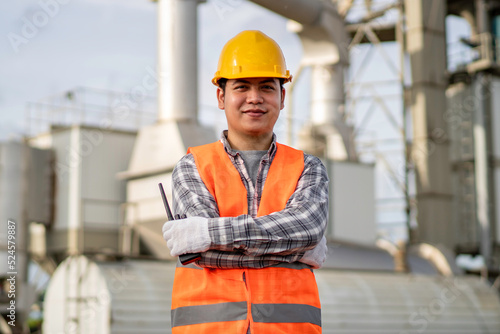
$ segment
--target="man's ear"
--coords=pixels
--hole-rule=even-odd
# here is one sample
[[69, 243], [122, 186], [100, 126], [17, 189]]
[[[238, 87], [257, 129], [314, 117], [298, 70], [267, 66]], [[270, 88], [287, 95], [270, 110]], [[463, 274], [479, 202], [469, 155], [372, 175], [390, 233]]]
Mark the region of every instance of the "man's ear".
[[217, 93], [218, 107], [219, 109], [224, 110], [225, 108], [225, 95], [223, 90], [219, 87], [217, 89], [216, 95]]
[[284, 104], [285, 99], [286, 91], [284, 87], [281, 87], [281, 101], [280, 110], [282, 110], [283, 109], [285, 105]]

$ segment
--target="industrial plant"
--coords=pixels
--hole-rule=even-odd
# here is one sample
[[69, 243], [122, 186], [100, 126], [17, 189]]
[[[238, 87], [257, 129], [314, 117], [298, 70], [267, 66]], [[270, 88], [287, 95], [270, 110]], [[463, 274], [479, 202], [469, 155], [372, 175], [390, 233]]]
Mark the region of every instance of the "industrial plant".
[[[281, 115], [279, 141], [321, 158], [329, 174], [328, 256], [322, 269], [314, 270], [321, 299], [323, 333], [389, 334], [430, 333], [500, 333], [500, 0], [244, 0], [287, 19], [287, 29], [301, 41], [302, 53], [299, 68], [292, 68], [293, 82], [286, 84], [287, 99]], [[172, 170], [188, 148], [217, 141], [221, 131], [200, 121], [199, 82], [199, 7], [220, 0], [157, 0], [158, 24], [158, 62], [129, 93], [86, 87], [70, 87], [59, 95], [27, 104], [25, 139], [0, 142], [0, 249], [2, 261], [0, 265], [0, 334], [32, 333], [55, 334], [142, 334], [171, 332], [170, 306], [176, 259], [171, 256], [161, 232], [167, 218], [157, 184], [162, 183], [171, 202]], [[447, 41], [448, 18], [454, 17], [467, 23], [471, 33], [460, 40], [460, 57]], [[298, 119], [297, 99], [307, 98], [307, 119]], [[390, 70], [367, 81], [361, 79], [363, 72], [375, 71], [381, 65]], [[380, 64], [369, 63], [376, 56]], [[36, 325], [28, 324], [35, 317]]]

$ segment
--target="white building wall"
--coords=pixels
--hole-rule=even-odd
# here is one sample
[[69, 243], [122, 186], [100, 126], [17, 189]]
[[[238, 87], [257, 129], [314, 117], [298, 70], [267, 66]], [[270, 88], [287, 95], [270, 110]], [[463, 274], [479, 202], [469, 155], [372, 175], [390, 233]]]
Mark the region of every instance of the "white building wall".
[[53, 226], [47, 231], [49, 252], [75, 253], [86, 249], [95, 251], [104, 248], [118, 249], [117, 242], [123, 220], [122, 205], [126, 200], [125, 181], [118, 178], [117, 174], [127, 169], [136, 137], [136, 133], [75, 125], [71, 127], [54, 129], [50, 134], [45, 134], [31, 140], [32, 145], [53, 149], [55, 156], [56, 189], [55, 194], [55, 214]]
[[103, 228], [108, 227], [117, 228], [121, 224], [120, 207], [126, 200], [126, 186], [125, 181], [118, 179], [116, 174], [127, 169], [134, 143], [135, 136], [128, 133], [110, 132], [101, 132], [96, 130], [86, 129], [82, 129], [80, 140], [88, 145], [90, 153], [82, 160], [81, 179], [82, 179], [81, 190], [82, 219], [86, 226]]
[[328, 166], [330, 181], [330, 199], [328, 236], [336, 240], [351, 242], [363, 245], [368, 245], [373, 246], [377, 237], [375, 217], [375, 193], [374, 166], [365, 164], [336, 161], [329, 161]]

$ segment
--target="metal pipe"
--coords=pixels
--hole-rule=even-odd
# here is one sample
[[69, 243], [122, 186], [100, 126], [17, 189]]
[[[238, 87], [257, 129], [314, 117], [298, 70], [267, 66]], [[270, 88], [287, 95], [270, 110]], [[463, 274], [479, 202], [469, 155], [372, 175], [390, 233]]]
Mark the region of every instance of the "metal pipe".
[[322, 13], [325, 8], [325, 4], [317, 0], [251, 0], [255, 3], [289, 19], [293, 20], [305, 25], [313, 25], [318, 24]]
[[[488, 140], [488, 134], [490, 131], [488, 127], [488, 119], [491, 119], [488, 102], [489, 91], [491, 90], [490, 85], [489, 74], [482, 72], [478, 72], [476, 78], [474, 85], [474, 96], [477, 102], [476, 108], [474, 110], [474, 125], [473, 129], [474, 141], [474, 164], [477, 217], [480, 233], [480, 251], [488, 268], [491, 264], [492, 248], [492, 219], [489, 204], [491, 200], [490, 182], [489, 159], [490, 146]], [[478, 42], [481, 42], [483, 48], [489, 49], [491, 44], [486, 44], [492, 42], [485, 39], [481, 40], [478, 38], [489, 32], [488, 15], [485, 0], [475, 0], [475, 13]], [[481, 57], [489, 59], [487, 52], [482, 52]]]
[[490, 182], [488, 162], [488, 151], [489, 153], [487, 115], [489, 112], [485, 98], [485, 92], [489, 87], [487, 74], [481, 72], [477, 74], [477, 79], [474, 85], [474, 91], [477, 102], [476, 108], [474, 110], [474, 125], [473, 129], [474, 139], [474, 164], [477, 217], [480, 233], [480, 251], [488, 267], [491, 263], [492, 250], [491, 227], [491, 217], [489, 208], [490, 198], [490, 193], [489, 186]]
[[176, 121], [183, 120], [196, 121], [198, 104], [197, 73], [197, 6], [200, 0], [158, 0], [159, 52], [159, 93], [159, 121]]
[[404, 27], [405, 23], [404, 18], [404, 2], [401, 2], [398, 7], [399, 17], [396, 27], [396, 39], [399, 45], [400, 57], [400, 64], [399, 77], [402, 93], [402, 97], [401, 101], [402, 105], [402, 113], [403, 121], [402, 128], [404, 144], [404, 190], [405, 202], [406, 206], [405, 210], [406, 214], [406, 226], [409, 244], [413, 244], [415, 237], [411, 224], [412, 210], [409, 188], [410, 184], [409, 173], [410, 169], [409, 162], [410, 152], [409, 148], [408, 127], [408, 116], [406, 92], [407, 89], [405, 77], [406, 69], [406, 55], [407, 57], [406, 42]]

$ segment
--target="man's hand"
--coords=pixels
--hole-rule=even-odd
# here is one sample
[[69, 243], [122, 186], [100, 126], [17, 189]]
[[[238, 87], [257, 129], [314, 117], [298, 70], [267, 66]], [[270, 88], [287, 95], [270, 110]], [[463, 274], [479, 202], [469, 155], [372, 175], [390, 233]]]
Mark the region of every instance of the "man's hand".
[[303, 257], [298, 261], [310, 265], [314, 269], [320, 269], [326, 259], [327, 252], [328, 248], [327, 247], [326, 238], [323, 236], [320, 242], [313, 249], [306, 251]]
[[172, 256], [177, 256], [183, 254], [204, 252], [208, 250], [211, 243], [208, 227], [208, 219], [201, 217], [191, 217], [183, 219], [169, 221], [164, 224], [162, 230], [164, 239], [166, 240], [168, 248], [170, 249]]

